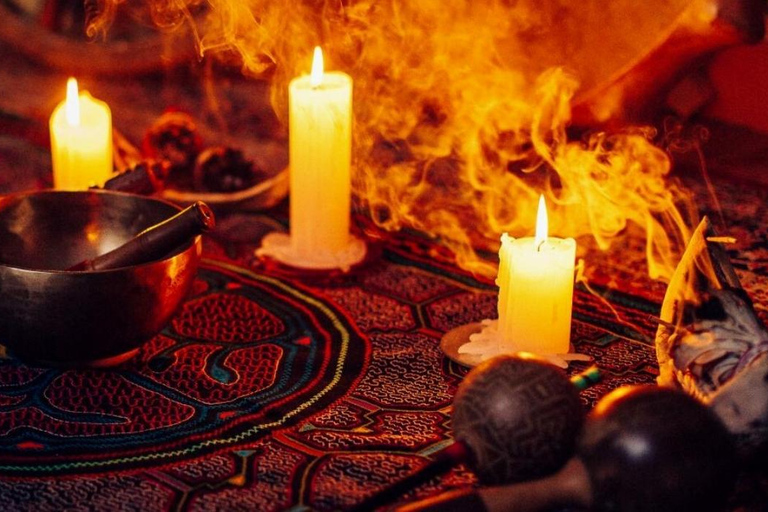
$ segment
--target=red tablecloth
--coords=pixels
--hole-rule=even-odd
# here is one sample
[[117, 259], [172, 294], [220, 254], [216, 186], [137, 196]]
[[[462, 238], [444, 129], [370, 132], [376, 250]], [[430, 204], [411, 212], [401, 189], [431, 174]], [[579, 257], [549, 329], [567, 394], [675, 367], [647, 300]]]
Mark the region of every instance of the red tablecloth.
[[[262, 231], [264, 215], [239, 213], [221, 218], [222, 230], [205, 243], [205, 257], [193, 294], [166, 330], [145, 345], [134, 360], [110, 370], [68, 370], [31, 367], [13, 359], [0, 360], [0, 502], [5, 510], [140, 510], [144, 512], [171, 510], [334, 510], [351, 505], [397, 478], [411, 473], [451, 440], [451, 402], [467, 369], [445, 358], [438, 347], [442, 334], [454, 327], [496, 316], [496, 290], [491, 280], [482, 279], [456, 268], [449, 253], [417, 234], [394, 235], [370, 245], [375, 255], [365, 266], [348, 274], [309, 276], [260, 262], [252, 256], [256, 235]], [[576, 291], [572, 337], [577, 351], [592, 356], [601, 369], [604, 381], [582, 393], [585, 408], [620, 384], [653, 383], [657, 373], [653, 342], [655, 326], [649, 316], [657, 314], [665, 286], [646, 278], [642, 244], [630, 239], [619, 241], [610, 253], [588, 255], [595, 270], [594, 295], [581, 286]], [[732, 253], [734, 263], [764, 320], [768, 309], [768, 211], [760, 191], [722, 183], [719, 188], [728, 232], [739, 240]], [[419, 488], [408, 499], [474, 483], [474, 478], [463, 466]], [[746, 475], [733, 506], [761, 507], [763, 502], [754, 476]]]

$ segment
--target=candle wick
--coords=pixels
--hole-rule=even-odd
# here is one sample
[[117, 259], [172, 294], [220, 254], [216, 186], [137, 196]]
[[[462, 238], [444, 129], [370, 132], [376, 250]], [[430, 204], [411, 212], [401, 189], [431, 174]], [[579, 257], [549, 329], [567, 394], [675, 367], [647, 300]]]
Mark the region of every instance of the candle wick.
[[541, 252], [541, 249], [544, 244], [546, 240], [543, 240], [539, 242], [537, 246], [537, 252]]

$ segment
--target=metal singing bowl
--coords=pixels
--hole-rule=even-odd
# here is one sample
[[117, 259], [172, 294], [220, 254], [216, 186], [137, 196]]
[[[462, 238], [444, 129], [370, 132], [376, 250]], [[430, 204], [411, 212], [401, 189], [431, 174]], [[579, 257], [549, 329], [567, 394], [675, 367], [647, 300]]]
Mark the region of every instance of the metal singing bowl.
[[150, 339], [167, 324], [193, 285], [202, 247], [200, 237], [177, 248], [162, 259], [144, 264], [109, 270], [85, 272], [72, 272], [63, 270], [85, 259], [93, 258], [126, 242], [143, 230], [177, 213], [180, 208], [168, 202], [136, 195], [104, 191], [65, 192], [61, 191], [41, 191], [8, 196], [0, 199], [0, 342], [15, 356], [29, 362], [48, 365], [79, 366], [109, 366], [130, 358], [142, 343]]

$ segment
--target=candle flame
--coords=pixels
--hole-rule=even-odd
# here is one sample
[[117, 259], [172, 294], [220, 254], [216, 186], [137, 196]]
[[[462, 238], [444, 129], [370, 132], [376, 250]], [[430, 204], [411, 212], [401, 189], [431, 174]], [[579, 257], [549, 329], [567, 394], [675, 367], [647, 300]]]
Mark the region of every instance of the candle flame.
[[541, 244], [545, 242], [548, 236], [548, 219], [546, 206], [544, 196], [540, 195], [538, 206], [535, 234], [535, 243], [536, 247], [540, 247]]
[[80, 108], [78, 88], [77, 82], [75, 78], [70, 77], [68, 80], [67, 85], [66, 101], [65, 106], [66, 119], [69, 125], [74, 126], [79, 126], [80, 122]]
[[310, 83], [312, 87], [316, 87], [320, 86], [323, 80], [324, 70], [322, 49], [318, 46], [314, 47], [314, 52], [310, 79]]

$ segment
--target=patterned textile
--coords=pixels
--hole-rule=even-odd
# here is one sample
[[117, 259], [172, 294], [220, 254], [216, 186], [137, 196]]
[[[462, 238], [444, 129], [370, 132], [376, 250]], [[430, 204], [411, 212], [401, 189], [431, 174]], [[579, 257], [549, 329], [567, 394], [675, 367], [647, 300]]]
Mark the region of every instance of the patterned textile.
[[[251, 256], [254, 245], [222, 240], [206, 240], [205, 258], [193, 293], [170, 325], [142, 348], [136, 359], [110, 370], [68, 370], [31, 367], [12, 359], [0, 360], [0, 509], [11, 510], [165, 511], [170, 510], [334, 510], [350, 506], [381, 487], [418, 469], [451, 440], [451, 400], [467, 369], [445, 358], [438, 347], [442, 334], [454, 327], [496, 316], [496, 289], [492, 282], [458, 270], [444, 250], [419, 235], [401, 234], [370, 246], [375, 256], [363, 267], [348, 274], [301, 274], [257, 261]], [[576, 289], [572, 338], [577, 351], [594, 357], [604, 380], [581, 394], [586, 408], [620, 384], [653, 383], [657, 373], [653, 344], [654, 322], [665, 287], [644, 277], [643, 248], [626, 246], [605, 254], [586, 255], [595, 266], [594, 295], [583, 286]], [[765, 320], [768, 303], [768, 235], [766, 206], [757, 193], [724, 186], [727, 223], [740, 241], [732, 254], [746, 286]], [[476, 482], [463, 465], [403, 498], [408, 500]], [[751, 507], [762, 498], [748, 491], [740, 505]], [[259, 217], [238, 214], [244, 230]], [[582, 369], [584, 364], [574, 364], [569, 371]]]

